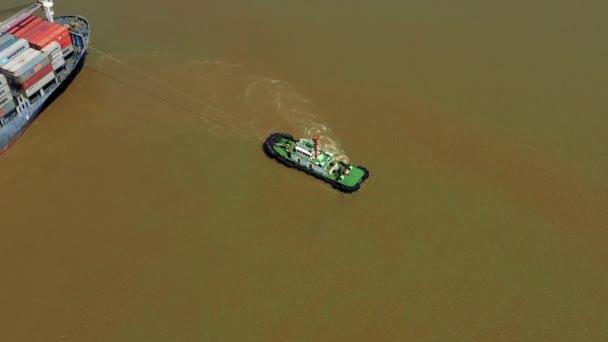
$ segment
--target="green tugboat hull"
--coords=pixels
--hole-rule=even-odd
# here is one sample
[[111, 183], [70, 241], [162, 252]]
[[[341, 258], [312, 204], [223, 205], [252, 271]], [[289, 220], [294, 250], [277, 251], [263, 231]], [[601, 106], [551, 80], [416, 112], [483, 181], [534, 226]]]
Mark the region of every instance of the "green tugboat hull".
[[308, 153], [300, 147], [300, 143], [290, 135], [285, 133], [274, 133], [267, 138], [263, 145], [263, 150], [267, 155], [288, 167], [295, 168], [319, 179], [331, 184], [333, 188], [345, 193], [352, 193], [360, 189], [361, 184], [369, 177], [369, 172], [365, 167], [359, 166], [352, 166], [336, 160], [329, 153], [323, 152], [318, 153], [315, 146], [314, 156], [311, 148], [310, 154], [311, 159], [306, 156], [298, 152]]

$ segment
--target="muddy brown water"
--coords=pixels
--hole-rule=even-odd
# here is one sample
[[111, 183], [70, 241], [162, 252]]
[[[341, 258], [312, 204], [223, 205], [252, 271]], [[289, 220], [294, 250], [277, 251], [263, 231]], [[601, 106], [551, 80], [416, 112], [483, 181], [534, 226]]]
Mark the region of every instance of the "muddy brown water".
[[[608, 184], [607, 91], [606, 2], [536, 1], [487, 2], [403, 1], [150, 1], [146, 7], [121, 1], [87, 2], [65, 0], [56, 2], [56, 13], [81, 13], [92, 22], [92, 46], [108, 55], [91, 50], [86, 67], [68, 90], [41, 115], [18, 142], [0, 157], [0, 267], [3, 271], [0, 295], [0, 341], [608, 341]], [[372, 176], [357, 194], [341, 195], [319, 181], [269, 160], [262, 152], [261, 140], [275, 130], [300, 135], [322, 133], [324, 147], [370, 170]]]

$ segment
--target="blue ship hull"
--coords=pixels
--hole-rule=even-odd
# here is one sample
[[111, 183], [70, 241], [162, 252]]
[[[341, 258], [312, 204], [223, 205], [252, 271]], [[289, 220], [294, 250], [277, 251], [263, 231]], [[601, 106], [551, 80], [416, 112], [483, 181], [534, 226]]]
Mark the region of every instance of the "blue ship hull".
[[66, 68], [63, 74], [57, 74], [58, 81], [46, 90], [43, 95], [39, 95], [34, 99], [28, 103], [17, 104], [18, 113], [8, 122], [4, 126], [0, 126], [0, 154], [7, 150], [27, 129], [40, 113], [44, 111], [71, 83], [81, 70], [83, 66], [88, 51], [89, 37], [89, 31], [88, 22], [84, 18], [77, 16], [61, 16], [54, 18], [57, 23], [77, 21], [83, 23], [81, 32], [76, 33], [71, 31], [70, 33], [75, 50], [69, 58], [66, 58]]

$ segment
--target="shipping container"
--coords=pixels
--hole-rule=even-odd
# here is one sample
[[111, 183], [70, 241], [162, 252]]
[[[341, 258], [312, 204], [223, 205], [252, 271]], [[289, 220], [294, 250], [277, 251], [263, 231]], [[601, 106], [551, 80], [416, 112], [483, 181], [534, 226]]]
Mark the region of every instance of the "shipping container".
[[54, 49], [51, 52], [50, 50], [50, 55], [54, 55], [61, 56], [63, 55], [62, 50], [58, 42], [54, 42], [50, 44], [57, 44], [58, 48]]
[[4, 75], [8, 81], [9, 85], [15, 87], [16, 85], [16, 81], [12, 75], [8, 70], [11, 66], [13, 66], [18, 63], [25, 61], [27, 58], [32, 52], [32, 51], [36, 51], [36, 50], [29, 48], [28, 48], [18, 56], [7, 63], [1, 67], [0, 68], [0, 74]]
[[0, 86], [0, 98], [7, 97], [5, 96], [9, 95], [12, 97], [11, 89], [7, 83], [6, 85], [4, 85]]
[[0, 74], [0, 88], [7, 86], [9, 86], [9, 83], [5, 76]]
[[45, 68], [50, 67], [51, 72], [54, 70], [48, 58], [44, 55], [42, 61], [38, 63], [28, 67], [25, 71], [18, 75], [14, 76], [14, 81], [18, 84], [25, 84], [33, 77], [38, 73], [44, 70]]
[[4, 43], [6, 41], [10, 39], [12, 35], [7, 33], [5, 34], [0, 35], [0, 45], [1, 47]]
[[9, 31], [12, 34], [16, 37], [20, 38], [27, 32], [34, 27], [42, 22], [42, 19], [38, 18], [35, 18], [17, 27], [13, 27], [13, 29]]
[[37, 16], [31, 15], [29, 16], [11, 28], [8, 32], [12, 34], [17, 31], [21, 29], [31, 22], [38, 17], [35, 17]]
[[60, 51], [52, 54], [45, 54], [50, 61], [52, 63], [58, 60], [64, 59], [63, 56], [60, 49]]
[[36, 43], [42, 45], [40, 46], [45, 46], [52, 41], [58, 41], [63, 48], [64, 48], [71, 43], [69, 32], [66, 27], [60, 25], [56, 25], [54, 30], [50, 31], [49, 29], [47, 37], [41, 38], [43, 37], [38, 38]]
[[55, 31], [58, 25], [54, 23], [45, 20], [41, 22], [24, 35], [23, 38], [31, 42], [39, 40], [45, 37], [53, 31]]
[[33, 20], [17, 30], [13, 31], [13, 34], [17, 37], [22, 38], [25, 34], [29, 32], [34, 28], [38, 26], [39, 24], [43, 22], [43, 19], [35, 17]]
[[[18, 113], [15, 109], [15, 105], [13, 101], [12, 103], [6, 106], [7, 107], [4, 109], [0, 109], [0, 125], [3, 126], [7, 124], [18, 115]], [[12, 107], [12, 109], [7, 110], [6, 108], [10, 108]]]
[[31, 15], [27, 17], [20, 22], [16, 24], [7, 31], [7, 32], [12, 34], [16, 31], [22, 28], [28, 23], [32, 21], [35, 17], [36, 16]]
[[54, 41], [58, 41], [63, 50], [72, 44], [71, 37], [67, 28], [63, 26], [57, 25], [56, 30], [44, 32], [45, 36], [41, 35], [30, 41], [31, 44], [39, 50], [45, 47], [49, 44]]
[[16, 33], [14, 32], [20, 29], [25, 25], [31, 21], [34, 20], [35, 17], [33, 15], [29, 15], [24, 19], [14, 25], [5, 32], [7, 32], [11, 34]]
[[22, 38], [28, 41], [35, 37], [41, 33], [49, 29], [50, 26], [51, 28], [54, 24], [49, 21], [39, 19], [41, 20], [35, 20], [28, 24], [19, 31], [15, 32], [15, 36]]
[[36, 64], [32, 67], [30, 67], [23, 73], [19, 75], [11, 77], [9, 82], [17, 87], [21, 87], [22, 85], [27, 83], [30, 79], [43, 70], [47, 67], [51, 67], [49, 60], [45, 56], [43, 62]]
[[[63, 50], [67, 48], [72, 47], [72, 39], [70, 32], [66, 28], [61, 34], [59, 42]], [[70, 53], [73, 49], [73, 47], [71, 51], [70, 49]]]
[[[11, 89], [8, 83], [8, 80], [2, 75], [0, 75], [0, 89], [4, 89], [6, 86], [9, 90], [8, 93], [10, 93], [10, 89]], [[5, 96], [7, 93], [0, 91], [0, 96]]]
[[19, 39], [9, 47], [1, 51], [0, 52], [0, 66], [3, 66], [24, 51], [29, 47], [27, 40], [23, 39]]
[[74, 48], [72, 44], [71, 43], [68, 47], [63, 49], [62, 52], [64, 57], [66, 57], [74, 51]]
[[63, 55], [62, 51], [60, 49], [59, 51], [54, 53], [51, 55], [51, 59], [52, 61], [62, 59], [64, 58]]
[[0, 51], [2, 51], [9, 47], [13, 44], [18, 40], [18, 38], [12, 35], [6, 35], [2, 37], [2, 43], [0, 43]]
[[12, 60], [0, 67], [0, 73], [10, 78], [11, 73], [9, 71], [10, 68], [16, 64], [24, 61], [36, 50], [28, 47], [28, 48], [21, 53], [16, 57], [12, 59]]
[[8, 94], [1, 97], [0, 98], [0, 108], [2, 108], [8, 103], [13, 101], [13, 97], [12, 94]]
[[61, 50], [62, 49], [58, 49], [51, 53], [45, 53], [45, 55], [47, 55], [51, 62], [55, 62], [54, 61], [59, 59], [63, 59], [63, 54]]
[[[7, 71], [12, 77], [17, 78], [22, 82], [49, 64], [51, 63], [48, 57], [39, 51], [31, 49], [34, 51], [25, 58], [7, 68]], [[7, 77], [10, 75], [6, 75]]]
[[5, 90], [0, 91], [0, 99], [3, 99], [9, 95], [12, 96], [12, 93], [10, 92], [11, 88], [9, 83], [8, 85], [6, 85], [0, 86], [0, 89], [4, 89], [8, 87], [9, 89], [9, 91], [3, 91]]
[[53, 30], [53, 32], [56, 28], [57, 24], [50, 22], [45, 20], [41, 22], [26, 34], [27, 38], [23, 37], [29, 41], [32, 41], [37, 40], [48, 35], [49, 31]]
[[12, 120], [16, 117], [18, 113], [15, 109], [15, 106], [14, 102], [11, 106], [7, 106], [7, 108], [13, 107], [12, 108], [14, 109], [8, 110], [4, 109], [0, 110], [0, 121], [0, 126], [5, 126]]
[[39, 18], [35, 18], [35, 19], [27, 24], [23, 27], [13, 32], [13, 34], [17, 37], [21, 38], [27, 33], [44, 21], [43, 19]]
[[[49, 73], [37, 82], [35, 83], [24, 91], [25, 96], [29, 98], [30, 97], [37, 92], [44, 86], [55, 79], [55, 75], [52, 71]], [[52, 66], [49, 65], [49, 66], [52, 70]]]
[[34, 25], [26, 32], [19, 37], [25, 39], [30, 43], [37, 40], [41, 37], [46, 37], [50, 30], [54, 30], [55, 24], [45, 20], [43, 20]]
[[56, 59], [56, 60], [52, 62], [53, 69], [54, 71], [57, 70], [65, 65], [65, 59], [61, 58], [60, 59]]
[[48, 45], [40, 50], [42, 52], [47, 54], [52, 55], [57, 52], [61, 53], [61, 48], [60, 44], [56, 41], [53, 41]]
[[54, 77], [53, 67], [50, 63], [48, 65], [41, 69], [36, 73], [30, 77], [24, 82], [20, 84], [22, 89], [26, 89], [30, 88], [33, 84], [37, 83], [40, 79], [44, 78], [47, 74], [51, 73]]
[[50, 56], [51, 63], [59, 60], [63, 60], [64, 59], [63, 55], [60, 50], [59, 52], [54, 54]]
[[0, 108], [1, 108], [5, 110], [4, 113], [5, 114], [14, 108], [15, 108], [15, 105], [13, 97], [9, 97], [4, 98], [6, 99], [0, 100]]
[[4, 85], [0, 86], [0, 97], [3, 97], [9, 95], [7, 94], [11, 94], [12, 97], [10, 86], [9, 88], [8, 84], [6, 85]]
[[1, 51], [1, 47], [7, 42], [11, 40], [16, 40], [16, 38], [15, 36], [11, 34], [6, 33], [0, 36], [0, 49]]

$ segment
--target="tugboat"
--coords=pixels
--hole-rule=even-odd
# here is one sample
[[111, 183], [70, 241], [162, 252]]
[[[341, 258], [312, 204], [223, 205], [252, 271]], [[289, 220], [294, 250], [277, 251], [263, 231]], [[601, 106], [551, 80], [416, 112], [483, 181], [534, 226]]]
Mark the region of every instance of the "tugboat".
[[[6, 150], [27, 128], [34, 120], [70, 83], [82, 68], [90, 41], [90, 28], [87, 19], [76, 15], [54, 16], [53, 0], [38, 0], [6, 20], [0, 23], [0, 154]], [[44, 19], [32, 14], [42, 8], [46, 18]]]
[[320, 137], [315, 134], [311, 139], [305, 138], [295, 140], [292, 135], [284, 133], [274, 133], [267, 138], [263, 145], [263, 149], [268, 156], [289, 167], [294, 167], [306, 173], [322, 180], [332, 185], [333, 188], [346, 193], [351, 193], [357, 191], [363, 182], [368, 178], [369, 174], [368, 170], [364, 167], [360, 166], [353, 166], [338, 160], [330, 153], [319, 149], [318, 144]]

